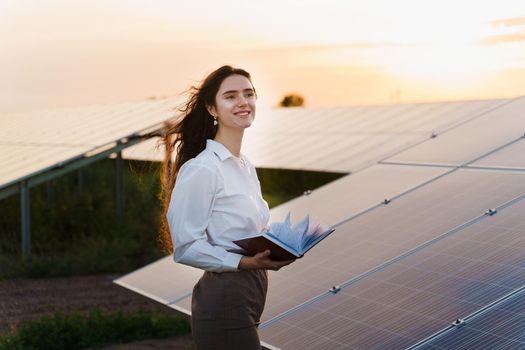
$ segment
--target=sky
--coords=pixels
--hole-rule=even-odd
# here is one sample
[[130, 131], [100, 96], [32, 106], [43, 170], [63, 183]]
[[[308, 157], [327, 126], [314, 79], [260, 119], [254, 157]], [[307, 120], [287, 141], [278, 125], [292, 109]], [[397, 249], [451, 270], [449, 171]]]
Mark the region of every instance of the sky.
[[262, 107], [274, 107], [288, 92], [303, 95], [307, 106], [327, 106], [402, 103], [516, 97], [525, 94], [525, 0], [476, 1], [472, 0], [366, 0], [277, 0], [255, 1], [225, 0], [216, 1], [156, 0], [0, 0], [0, 112], [36, 110], [124, 102], [179, 95], [224, 63], [247, 69], [251, 73]]

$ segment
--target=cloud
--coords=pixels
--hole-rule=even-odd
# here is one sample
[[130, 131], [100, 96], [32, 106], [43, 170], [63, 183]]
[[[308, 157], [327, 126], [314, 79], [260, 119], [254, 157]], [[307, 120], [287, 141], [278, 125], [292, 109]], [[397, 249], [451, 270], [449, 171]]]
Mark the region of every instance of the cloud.
[[338, 44], [330, 44], [296, 45], [278, 45], [267, 47], [259, 47], [254, 49], [254, 51], [269, 52], [273, 53], [278, 52], [282, 53], [287, 52], [291, 52], [295, 53], [302, 52], [315, 52], [337, 50], [351, 50], [370, 49], [390, 47], [411, 47], [422, 46], [425, 44], [409, 44], [393, 42], [354, 42], [356, 43]]
[[485, 37], [481, 40], [481, 44], [488, 45], [495, 45], [499, 44], [508, 43], [520, 42], [525, 41], [525, 17], [512, 17], [491, 21], [487, 23], [492, 27], [492, 30], [498, 34], [490, 35]]
[[525, 41], [525, 30], [521, 31], [523, 32], [518, 33], [499, 35], [489, 36], [482, 39], [481, 43], [485, 45], [492, 45], [506, 43], [518, 42]]
[[489, 23], [491, 26], [496, 27], [504, 26], [504, 27], [525, 26], [525, 17], [511, 17], [513, 18], [508, 18], [491, 21]]

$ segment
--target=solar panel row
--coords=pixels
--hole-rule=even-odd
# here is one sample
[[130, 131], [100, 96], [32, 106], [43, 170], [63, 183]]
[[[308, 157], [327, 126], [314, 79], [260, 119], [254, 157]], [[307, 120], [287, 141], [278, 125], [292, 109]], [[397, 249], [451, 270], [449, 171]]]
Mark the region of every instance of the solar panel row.
[[[386, 157], [390, 154], [427, 139], [432, 133], [483, 113], [505, 102], [500, 100], [488, 102], [477, 101], [457, 103], [415, 104], [410, 105], [333, 108], [277, 110], [268, 117], [261, 118], [256, 122], [264, 124], [261, 128], [257, 125], [248, 134], [244, 148], [246, 153], [257, 162], [256, 166], [346, 172], [358, 170]], [[300, 141], [308, 136], [308, 143]], [[258, 137], [249, 137], [251, 132]], [[284, 137], [274, 137], [282, 133]]]
[[288, 268], [271, 274], [271, 283], [269, 291], [268, 303], [262, 321], [266, 321], [293, 307], [328, 291], [332, 286], [337, 285], [366, 273], [374, 268], [450, 231], [482, 215], [489, 209], [511, 200], [525, 192], [525, 174], [507, 173], [467, 170], [458, 170], [403, 196], [387, 205], [386, 204], [338, 226], [334, 233], [303, 258]]
[[[345, 107], [289, 108], [258, 111], [255, 123], [246, 133], [243, 150], [257, 167], [298, 169], [343, 172], [356, 171], [374, 163], [410, 146], [426, 140], [433, 133], [438, 133], [464, 121], [484, 114], [508, 102], [507, 100], [487, 100], [480, 101], [374, 106]], [[132, 147], [124, 152], [124, 157], [145, 160], [163, 160], [163, 154], [154, 150], [154, 142]]]
[[[438, 128], [425, 129], [430, 123], [418, 121], [417, 131], [438, 130], [438, 136], [400, 153], [378, 164], [358, 172], [272, 210], [272, 220], [278, 220], [289, 210], [299, 217], [307, 212], [321, 221], [337, 223], [337, 231], [304, 257], [279, 272], [270, 274], [270, 288], [260, 333], [264, 342], [287, 349], [395, 349], [409, 347], [437, 334], [444, 334], [418, 345], [446, 349], [451, 343], [468, 348], [469, 344], [482, 344], [483, 338], [507, 348], [520, 347], [524, 332], [505, 323], [505, 327], [476, 326], [489, 311], [480, 316], [468, 318], [509, 293], [519, 291], [525, 284], [525, 226], [520, 219], [525, 211], [525, 160], [522, 153], [524, 121], [519, 115], [525, 104], [524, 98], [500, 104], [499, 109], [486, 105], [484, 111], [449, 120]], [[411, 113], [420, 107], [397, 106], [388, 112], [383, 106], [367, 110], [357, 106], [352, 113], [357, 132], [350, 137], [371, 136], [360, 144], [364, 156], [340, 148], [333, 157], [341, 161], [347, 153], [355, 164], [379, 160], [379, 154], [397, 147], [395, 141], [376, 146], [377, 137], [395, 137], [392, 131], [405, 132], [404, 123], [412, 123]], [[137, 272], [137, 290], [147, 291], [155, 283], [146, 270]], [[446, 118], [445, 107], [426, 105], [424, 110], [435, 125], [439, 124], [435, 119]], [[458, 319], [467, 319], [474, 332], [464, 339], [452, 336], [467, 328], [461, 322], [451, 330], [442, 331]], [[283, 112], [284, 126], [300, 115], [301, 108]], [[181, 292], [175, 306], [189, 310], [191, 298]], [[337, 121], [341, 108], [324, 111]], [[158, 273], [170, 274], [169, 259]], [[316, 124], [310, 121], [300, 132], [305, 132]], [[504, 332], [512, 335], [503, 344]], [[377, 120], [366, 119], [377, 114]], [[391, 119], [397, 114], [399, 123]], [[389, 125], [381, 130], [382, 123]]]
[[[323, 348], [393, 349], [406, 347], [477, 310], [508, 293], [525, 285], [525, 238], [523, 234], [525, 223], [522, 219], [525, 208], [525, 201], [522, 200], [492, 216], [488, 216], [457, 232], [358, 281], [343, 288], [336, 294], [329, 293], [322, 299], [262, 328], [262, 337], [266, 342], [288, 349]], [[296, 332], [306, 332], [307, 336], [295, 337]]]
[[62, 109], [40, 112], [28, 112], [22, 113], [0, 114], [0, 161], [3, 166], [0, 170], [0, 188], [6, 187], [22, 178], [90, 152], [125, 138], [145, 132], [152, 128], [158, 129], [163, 122], [174, 117], [174, 109], [180, 102], [179, 97], [155, 101], [145, 101], [112, 105]]

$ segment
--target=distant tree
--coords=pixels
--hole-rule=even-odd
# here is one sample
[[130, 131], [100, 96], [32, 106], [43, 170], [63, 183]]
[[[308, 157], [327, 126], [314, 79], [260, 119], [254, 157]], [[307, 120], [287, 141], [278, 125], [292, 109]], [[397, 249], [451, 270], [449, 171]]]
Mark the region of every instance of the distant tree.
[[280, 107], [290, 107], [303, 106], [304, 104], [304, 98], [297, 94], [293, 93], [287, 95], [282, 99], [280, 103]]
[[168, 97], [166, 96], [158, 96], [152, 95], [148, 97], [147, 100], [151, 100], [152, 101], [165, 99]]

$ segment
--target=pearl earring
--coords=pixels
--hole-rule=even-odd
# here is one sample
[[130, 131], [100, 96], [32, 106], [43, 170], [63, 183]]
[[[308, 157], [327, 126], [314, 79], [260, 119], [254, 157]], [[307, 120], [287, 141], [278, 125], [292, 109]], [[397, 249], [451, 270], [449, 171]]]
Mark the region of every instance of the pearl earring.
[[219, 125], [218, 124], [217, 117], [215, 116], [212, 118], [214, 119], [213, 124], [215, 126]]

